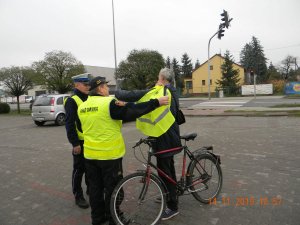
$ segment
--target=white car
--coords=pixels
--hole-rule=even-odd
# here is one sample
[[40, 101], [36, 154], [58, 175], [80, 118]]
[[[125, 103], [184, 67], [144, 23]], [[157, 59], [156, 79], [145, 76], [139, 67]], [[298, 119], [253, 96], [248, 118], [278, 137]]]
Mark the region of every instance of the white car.
[[31, 115], [34, 122], [37, 126], [43, 126], [45, 122], [50, 121], [54, 121], [56, 125], [64, 125], [65, 123], [65, 115], [64, 102], [66, 98], [70, 97], [70, 95], [68, 94], [57, 94], [59, 95], [52, 94], [48, 94], [50, 95], [42, 95], [37, 97], [32, 106], [32, 111]]

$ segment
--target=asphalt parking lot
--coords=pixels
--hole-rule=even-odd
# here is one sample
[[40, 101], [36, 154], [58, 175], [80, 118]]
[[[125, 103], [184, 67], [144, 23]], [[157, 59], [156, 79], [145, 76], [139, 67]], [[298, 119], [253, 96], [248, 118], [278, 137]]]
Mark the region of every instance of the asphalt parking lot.
[[[290, 117], [187, 117], [187, 123], [181, 126], [181, 133], [194, 131], [198, 133], [197, 139], [189, 144], [193, 149], [203, 145], [213, 145], [216, 152], [221, 155], [223, 175], [223, 186], [221, 194], [217, 201], [209, 205], [204, 205], [198, 202], [190, 195], [181, 197], [179, 206], [180, 214], [168, 221], [159, 223], [163, 225], [181, 225], [185, 224], [194, 225], [229, 225], [233, 224], [250, 225], [256, 224], [281, 225], [294, 225], [299, 224], [300, 216], [300, 167], [299, 163], [300, 159], [299, 144], [300, 122], [299, 118]], [[72, 164], [71, 149], [67, 140], [64, 127], [59, 127], [49, 124], [43, 127], [36, 127], [29, 116], [8, 116], [0, 115], [0, 174], [1, 178], [0, 193], [0, 225], [85, 225], [90, 224], [90, 209], [84, 210], [75, 206], [71, 190], [71, 178]], [[124, 159], [124, 170], [126, 174], [130, 173], [143, 166], [134, 158], [131, 148], [137, 140], [143, 136], [136, 129], [134, 123], [124, 124], [123, 131], [127, 147], [127, 153]], [[180, 155], [176, 160], [177, 168], [180, 164]]]

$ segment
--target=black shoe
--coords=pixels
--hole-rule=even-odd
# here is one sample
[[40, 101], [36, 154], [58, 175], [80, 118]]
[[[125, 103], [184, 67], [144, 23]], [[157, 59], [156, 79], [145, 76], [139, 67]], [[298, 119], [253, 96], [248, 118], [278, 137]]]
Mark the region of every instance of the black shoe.
[[84, 198], [85, 197], [80, 197], [75, 199], [75, 204], [79, 206], [77, 207], [83, 208], [84, 209], [89, 208], [89, 204], [88, 203]]
[[108, 221], [108, 219], [109, 218], [105, 217], [104, 218], [98, 221], [97, 219], [97, 222], [94, 222], [93, 220], [92, 225], [102, 225]]

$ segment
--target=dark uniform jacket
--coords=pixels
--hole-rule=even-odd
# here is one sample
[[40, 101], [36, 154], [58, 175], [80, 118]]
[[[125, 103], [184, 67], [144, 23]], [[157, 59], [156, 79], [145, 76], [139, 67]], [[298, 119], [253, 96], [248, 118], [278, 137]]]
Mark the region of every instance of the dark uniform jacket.
[[[174, 122], [167, 132], [162, 135], [161, 136], [156, 138], [156, 144], [154, 144], [153, 149], [156, 151], [166, 150], [168, 149], [175, 148], [181, 146], [180, 133], [179, 129], [179, 125], [178, 125], [175, 120]], [[138, 101], [142, 96], [150, 90], [140, 90], [130, 91], [120, 90], [116, 92], [116, 97], [121, 100], [126, 101]], [[176, 90], [173, 86], [169, 85], [165, 87], [168, 88], [172, 96], [171, 105], [170, 109], [175, 119], [176, 117], [179, 106], [178, 96], [177, 95]], [[161, 155], [160, 157], [165, 157], [173, 155], [179, 153], [177, 152], [172, 152]]]
[[[74, 147], [79, 145], [80, 143], [80, 141], [77, 134], [76, 127], [81, 131], [81, 125], [80, 121], [78, 117], [77, 111], [78, 107], [74, 99], [69, 97], [66, 101], [65, 105], [66, 117], [65, 124], [67, 135], [69, 141], [72, 145]], [[83, 102], [87, 100], [88, 95], [85, 94], [81, 92], [77, 89], [74, 89], [74, 95], [77, 95]]]

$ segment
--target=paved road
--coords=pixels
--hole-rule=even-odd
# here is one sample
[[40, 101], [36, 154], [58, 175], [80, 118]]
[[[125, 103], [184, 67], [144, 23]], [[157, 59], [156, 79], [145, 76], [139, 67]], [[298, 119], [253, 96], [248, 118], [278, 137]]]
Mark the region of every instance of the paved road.
[[[274, 105], [283, 104], [300, 104], [300, 99], [291, 99], [283, 98], [283, 96], [257, 96], [256, 99], [252, 97], [235, 97], [217, 98], [213, 98], [209, 101], [208, 98], [180, 98], [180, 107], [183, 108], [220, 108], [227, 108], [248, 107], [269, 107]], [[19, 105], [21, 109], [29, 109], [30, 103], [23, 103]], [[17, 110], [17, 104], [10, 104], [11, 110]]]
[[[300, 168], [299, 163], [300, 159], [299, 144], [300, 122], [299, 118], [287, 117], [188, 117], [187, 123], [181, 126], [181, 133], [196, 131], [199, 135], [195, 141], [190, 143], [191, 147], [213, 144], [216, 152], [221, 155], [224, 180], [221, 195], [215, 205], [204, 205], [198, 202], [190, 195], [180, 197], [180, 215], [168, 221], [159, 223], [163, 225], [233, 225], [237, 224], [246, 225], [260, 224], [277, 225], [294, 225], [299, 224], [300, 216]], [[58, 127], [50, 124], [43, 127], [36, 127], [30, 117], [8, 116], [0, 115], [0, 174], [1, 178], [0, 193], [0, 225], [90, 225], [90, 209], [83, 210], [76, 207], [71, 194], [71, 173], [72, 161], [70, 151], [70, 146], [67, 142], [64, 127]], [[124, 163], [124, 170], [129, 173], [142, 166], [136, 162], [130, 147], [136, 140], [142, 136], [135, 128], [133, 122], [124, 126], [123, 131], [128, 148]], [[176, 159], [177, 167], [180, 159]]]

